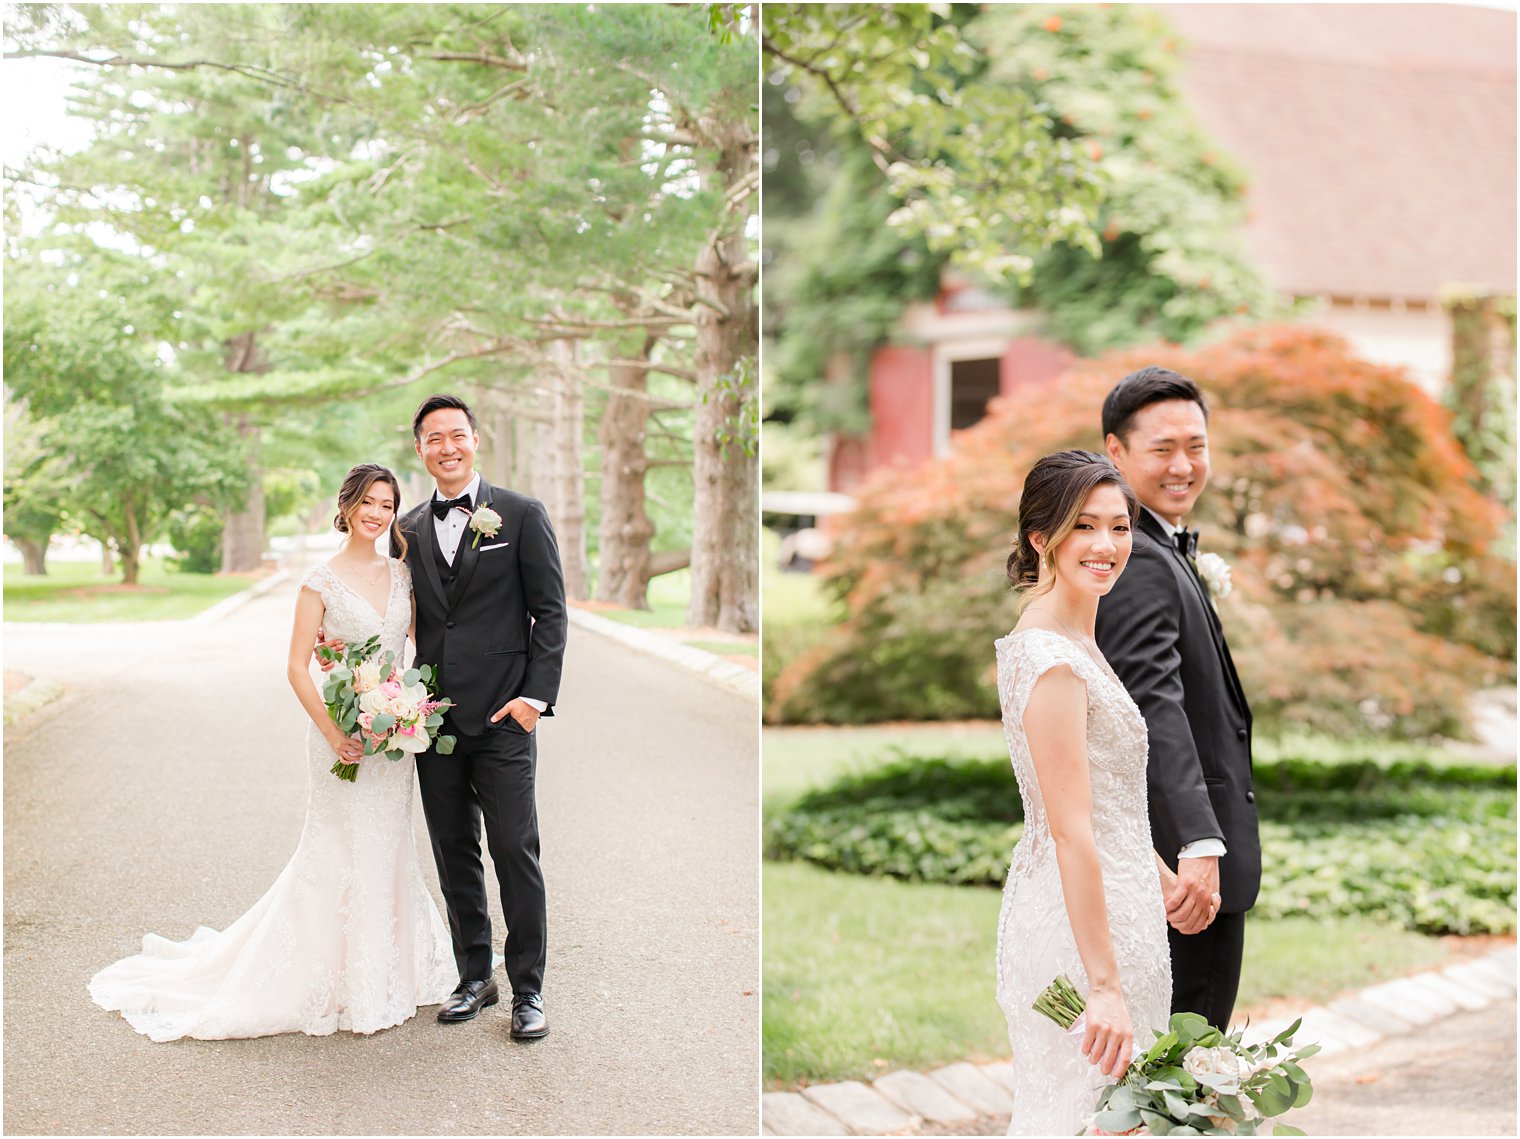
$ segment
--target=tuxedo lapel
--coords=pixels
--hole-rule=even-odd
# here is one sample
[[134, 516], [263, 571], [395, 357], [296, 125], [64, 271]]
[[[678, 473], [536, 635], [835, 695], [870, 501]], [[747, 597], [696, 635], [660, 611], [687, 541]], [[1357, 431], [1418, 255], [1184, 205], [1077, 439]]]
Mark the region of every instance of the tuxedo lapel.
[[425, 578], [429, 583], [440, 603], [447, 605], [434, 551], [439, 550], [430, 501], [424, 503], [420, 510], [417, 536], [419, 540], [418, 559], [422, 564]]
[[[455, 555], [455, 582], [450, 592], [448, 601], [451, 608], [466, 591], [473, 576], [480, 558], [478, 533], [466, 527]], [[479, 482], [477, 497], [474, 505], [476, 509], [490, 505], [493, 489], [482, 477]]]
[[1224, 636], [1221, 621], [1206, 586], [1197, 572], [1195, 564], [1178, 549], [1171, 533], [1167, 531], [1146, 511], [1141, 511], [1141, 524], [1148, 536], [1165, 547], [1168, 555], [1174, 559], [1183, 576], [1190, 582], [1204, 609], [1209, 625], [1211, 639], [1233, 698], [1243, 715], [1249, 715], [1248, 706]]

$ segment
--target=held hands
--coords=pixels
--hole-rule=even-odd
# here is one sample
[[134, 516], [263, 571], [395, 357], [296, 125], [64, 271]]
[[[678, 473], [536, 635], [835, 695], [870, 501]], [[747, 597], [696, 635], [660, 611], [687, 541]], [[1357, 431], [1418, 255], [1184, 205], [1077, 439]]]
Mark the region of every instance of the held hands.
[[521, 698], [514, 698], [490, 716], [490, 723], [499, 723], [506, 715], [511, 715], [524, 730], [529, 733], [533, 731], [540, 714], [534, 707]]
[[1168, 922], [1181, 934], [1192, 934], [1200, 932], [1211, 924], [1217, 914], [1220, 901], [1218, 863], [1218, 856], [1180, 858], [1176, 875], [1167, 872], [1162, 881]]
[[1085, 1013], [1086, 1028], [1082, 1044], [1082, 1054], [1105, 1074], [1118, 1079], [1129, 1065], [1133, 1055], [1133, 1026], [1119, 990], [1115, 988], [1095, 987], [1087, 993]]

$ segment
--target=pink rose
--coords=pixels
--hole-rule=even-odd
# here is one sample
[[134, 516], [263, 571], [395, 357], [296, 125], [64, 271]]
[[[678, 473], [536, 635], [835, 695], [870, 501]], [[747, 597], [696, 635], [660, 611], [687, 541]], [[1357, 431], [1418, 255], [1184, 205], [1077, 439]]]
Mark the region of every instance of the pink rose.
[[389, 699], [395, 699], [401, 695], [401, 684], [395, 679], [391, 679], [382, 684], [379, 691], [384, 698]]

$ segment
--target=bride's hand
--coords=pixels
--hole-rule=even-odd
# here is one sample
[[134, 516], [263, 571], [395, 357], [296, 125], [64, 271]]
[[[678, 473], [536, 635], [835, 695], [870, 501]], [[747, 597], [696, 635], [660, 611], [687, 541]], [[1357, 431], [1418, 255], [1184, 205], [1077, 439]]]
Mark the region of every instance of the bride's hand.
[[335, 729], [327, 738], [329, 745], [337, 757], [339, 761], [349, 764], [357, 763], [363, 758], [363, 745], [358, 739], [343, 735]]
[[1128, 1067], [1133, 1055], [1133, 1027], [1121, 993], [1113, 990], [1095, 988], [1087, 994], [1085, 1011], [1086, 1027], [1082, 1045], [1082, 1054], [1105, 1074], [1118, 1079]]

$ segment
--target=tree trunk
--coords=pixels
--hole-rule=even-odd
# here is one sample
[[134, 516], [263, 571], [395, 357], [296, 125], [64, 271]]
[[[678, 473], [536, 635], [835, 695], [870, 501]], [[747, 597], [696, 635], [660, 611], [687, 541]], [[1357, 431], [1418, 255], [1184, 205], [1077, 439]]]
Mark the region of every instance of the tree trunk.
[[114, 573], [116, 568], [116, 562], [109, 539], [101, 539], [102, 556], [102, 575], [109, 577]]
[[472, 407], [476, 414], [480, 439], [475, 468], [491, 483], [516, 489], [512, 474], [513, 470], [514, 436], [508, 400], [502, 389], [486, 384], [476, 386]]
[[573, 599], [589, 598], [589, 568], [586, 550], [585, 486], [583, 453], [584, 403], [580, 365], [575, 341], [555, 341], [550, 351], [556, 365], [553, 414], [554, 463], [553, 519], [561, 555], [567, 597]]
[[117, 542], [123, 574], [123, 585], [136, 586], [139, 580], [141, 547], [143, 536], [140, 529], [135, 508], [129, 503], [124, 507], [125, 532]]
[[509, 394], [512, 405], [509, 415], [510, 461], [508, 471], [508, 486], [521, 493], [552, 504], [554, 495], [551, 478], [545, 472], [553, 457], [545, 454], [543, 444], [547, 433], [544, 422], [537, 413], [535, 397], [527, 394], [518, 395], [514, 398]]
[[[754, 452], [755, 410], [754, 356], [759, 328], [754, 294], [756, 267], [747, 254], [742, 210], [704, 248], [696, 261], [696, 345], [694, 358], [699, 398], [695, 428], [692, 592], [686, 622], [693, 626], [714, 626], [726, 632], [748, 633], [758, 628], [758, 461]], [[719, 166], [725, 190], [739, 182], [753, 161], [754, 140], [741, 138], [723, 150]]]
[[[224, 517], [222, 572], [248, 572], [260, 569], [265, 547], [265, 505], [261, 466], [260, 425], [247, 413], [236, 413], [228, 416], [244, 445], [244, 453], [252, 478], [247, 500], [243, 510], [227, 512]], [[255, 332], [249, 331], [225, 342], [224, 364], [229, 372], [237, 374], [260, 374], [269, 371], [269, 362], [257, 345]]]
[[[647, 512], [644, 479], [649, 465], [645, 448], [649, 403], [643, 396], [647, 389], [647, 368], [630, 365], [610, 365], [608, 375], [611, 390], [599, 427], [601, 458], [599, 569], [596, 598], [629, 608], [648, 609], [647, 590], [652, 574], [650, 548], [655, 527]], [[647, 335], [642, 347], [632, 358], [646, 361], [658, 338]]]
[[14, 536], [13, 540], [23, 554], [24, 574], [35, 576], [47, 576], [45, 559], [50, 536], [40, 541], [33, 538]]

